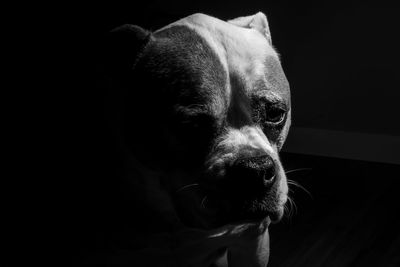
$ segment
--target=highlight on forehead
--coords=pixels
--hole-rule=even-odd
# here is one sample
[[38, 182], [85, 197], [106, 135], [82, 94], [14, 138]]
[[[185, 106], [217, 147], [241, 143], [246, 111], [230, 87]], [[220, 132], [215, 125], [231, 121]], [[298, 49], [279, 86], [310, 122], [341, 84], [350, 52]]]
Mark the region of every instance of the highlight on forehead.
[[[277, 98], [282, 99], [286, 99], [290, 97], [289, 90], [289, 84], [284, 73], [279, 60], [274, 56], [268, 55], [262, 63], [262, 70], [252, 77], [244, 75], [240, 73], [235, 73], [231, 76], [231, 85], [234, 87], [244, 91], [247, 94], [265, 96], [263, 95], [268, 95], [270, 99]], [[236, 79], [232, 79], [233, 77]]]
[[290, 96], [289, 85], [288, 81], [285, 75], [280, 62], [278, 58], [271, 56], [267, 56], [264, 62], [265, 66], [265, 75], [266, 85], [267, 89], [275, 93], [280, 96], [284, 99], [289, 100]]

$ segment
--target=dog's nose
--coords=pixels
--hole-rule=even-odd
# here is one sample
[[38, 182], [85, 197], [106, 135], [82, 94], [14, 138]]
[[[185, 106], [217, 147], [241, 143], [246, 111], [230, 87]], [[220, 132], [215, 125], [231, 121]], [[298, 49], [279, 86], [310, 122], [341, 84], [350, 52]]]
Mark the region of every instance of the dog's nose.
[[269, 156], [265, 155], [265, 156], [246, 158], [241, 158], [235, 161], [227, 170], [227, 174], [224, 187], [229, 195], [234, 198], [247, 198], [261, 194], [261, 195], [271, 188], [275, 180], [275, 167], [273, 159]]
[[263, 156], [254, 157], [248, 158], [242, 158], [235, 161], [232, 167], [232, 171], [234, 172], [235, 176], [246, 178], [256, 179], [266, 185], [272, 182], [275, 176], [275, 168], [273, 160], [269, 155], [265, 155]]

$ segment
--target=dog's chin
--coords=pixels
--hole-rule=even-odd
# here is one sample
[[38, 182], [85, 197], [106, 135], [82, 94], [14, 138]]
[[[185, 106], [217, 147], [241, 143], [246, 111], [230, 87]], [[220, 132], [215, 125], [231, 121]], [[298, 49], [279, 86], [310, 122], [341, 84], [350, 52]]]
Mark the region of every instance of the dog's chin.
[[257, 210], [252, 209], [248, 210], [241, 210], [243, 211], [237, 213], [233, 213], [230, 217], [230, 221], [232, 222], [239, 221], [245, 221], [243, 220], [250, 221], [258, 221], [262, 220], [267, 217], [269, 217], [272, 223], [276, 223], [280, 221], [283, 216], [283, 209], [279, 208], [272, 211], [264, 210], [263, 209]]

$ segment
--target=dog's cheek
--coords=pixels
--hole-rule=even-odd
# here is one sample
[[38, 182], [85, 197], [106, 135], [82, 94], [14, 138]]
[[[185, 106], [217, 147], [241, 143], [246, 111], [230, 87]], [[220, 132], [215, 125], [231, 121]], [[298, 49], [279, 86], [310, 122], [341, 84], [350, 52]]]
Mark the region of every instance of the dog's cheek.
[[288, 185], [286, 176], [282, 166], [279, 163], [279, 174], [280, 178], [278, 190], [279, 199], [279, 203], [280, 205], [284, 205], [287, 201], [288, 195]]

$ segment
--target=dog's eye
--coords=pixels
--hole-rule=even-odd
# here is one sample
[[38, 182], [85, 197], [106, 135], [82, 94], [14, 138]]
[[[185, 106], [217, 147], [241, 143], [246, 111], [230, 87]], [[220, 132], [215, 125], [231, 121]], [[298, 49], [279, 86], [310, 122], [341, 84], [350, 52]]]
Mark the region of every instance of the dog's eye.
[[271, 107], [266, 107], [266, 111], [265, 118], [267, 123], [276, 124], [280, 124], [285, 118], [285, 114], [286, 114], [285, 110], [277, 106], [269, 106]]
[[251, 99], [252, 117], [255, 122], [266, 127], [272, 127], [274, 128], [280, 126], [285, 122], [287, 110], [286, 106], [283, 100], [276, 97], [268, 97], [264, 96], [254, 95]]

